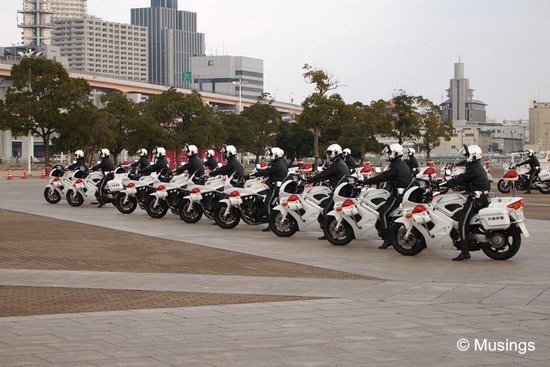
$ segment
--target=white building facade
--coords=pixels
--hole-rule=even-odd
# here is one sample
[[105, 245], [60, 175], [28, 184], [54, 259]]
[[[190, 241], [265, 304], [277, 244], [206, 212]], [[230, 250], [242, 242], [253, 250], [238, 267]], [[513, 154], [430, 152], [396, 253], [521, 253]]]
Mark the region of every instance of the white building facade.
[[61, 51], [61, 56], [68, 58], [69, 68], [74, 72], [89, 73], [138, 81], [147, 81], [147, 61], [148, 43], [147, 28], [121, 23], [106, 21], [90, 15], [83, 18], [54, 21], [56, 27], [52, 33], [52, 44], [59, 47]]

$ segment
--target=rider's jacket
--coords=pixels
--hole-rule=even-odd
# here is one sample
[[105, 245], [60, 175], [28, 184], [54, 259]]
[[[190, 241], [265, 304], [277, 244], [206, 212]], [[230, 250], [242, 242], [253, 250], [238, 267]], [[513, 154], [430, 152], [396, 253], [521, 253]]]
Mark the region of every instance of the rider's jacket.
[[154, 172], [158, 174], [159, 174], [163, 171], [165, 171], [169, 170], [168, 160], [164, 157], [160, 157], [162, 158], [158, 158], [154, 164], [150, 165], [144, 169], [141, 173], [143, 175], [149, 175]]
[[340, 156], [337, 156], [330, 166], [323, 171], [307, 180], [308, 183], [314, 183], [329, 180], [332, 186], [336, 186], [342, 178], [350, 173], [349, 168]]
[[472, 194], [477, 191], [486, 194], [490, 188], [490, 184], [487, 175], [487, 173], [480, 160], [473, 162], [469, 162], [466, 164], [466, 168], [464, 172], [448, 181], [447, 181], [446, 185], [450, 187], [460, 186], [464, 187], [467, 193]]
[[96, 165], [91, 168], [91, 171], [97, 171], [101, 170], [102, 173], [113, 171], [115, 170], [115, 168], [110, 158], [111, 157], [104, 157], [100, 162], [100, 163]]
[[139, 167], [140, 170], [144, 170], [146, 168], [150, 165], [150, 162], [147, 156], [141, 156], [140, 159], [131, 164], [131, 166], [132, 168]]
[[236, 156], [232, 156], [228, 158], [226, 165], [223, 166], [210, 172], [210, 176], [226, 175], [229, 176], [233, 175], [235, 173], [233, 177], [234, 180], [238, 180], [244, 176], [244, 169], [242, 165], [239, 161]]
[[384, 182], [388, 182], [389, 186], [388, 191], [393, 195], [398, 194], [400, 190], [398, 189], [406, 189], [410, 184], [412, 180], [411, 173], [408, 165], [403, 161], [401, 157], [397, 157], [390, 162], [387, 170], [376, 176], [371, 178], [364, 181], [364, 184], [368, 185], [381, 183]]
[[258, 171], [254, 173], [254, 176], [259, 177], [268, 177], [267, 184], [268, 186], [273, 187], [277, 181], [281, 181], [281, 182], [285, 180], [288, 174], [288, 168], [286, 159], [284, 157], [280, 157], [271, 162], [267, 168], [262, 170], [258, 170]]
[[194, 175], [197, 179], [203, 176], [205, 171], [204, 165], [201, 159], [196, 155], [192, 155], [194, 156], [189, 157], [188, 163], [183, 165], [177, 169], [175, 173], [178, 175], [184, 172], [188, 171], [189, 177]]
[[75, 163], [72, 164], [67, 167], [67, 170], [75, 170], [80, 169], [81, 166], [85, 172], [86, 170], [87, 172], [88, 168], [84, 157], [81, 157], [77, 159]]

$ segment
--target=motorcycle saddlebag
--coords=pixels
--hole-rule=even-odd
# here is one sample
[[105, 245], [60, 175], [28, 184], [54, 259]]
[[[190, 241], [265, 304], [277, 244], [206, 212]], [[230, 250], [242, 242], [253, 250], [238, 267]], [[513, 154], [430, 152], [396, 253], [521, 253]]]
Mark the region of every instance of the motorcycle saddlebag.
[[489, 230], [507, 229], [510, 225], [510, 218], [506, 209], [502, 208], [484, 208], [479, 211], [478, 215], [480, 222], [484, 229]]

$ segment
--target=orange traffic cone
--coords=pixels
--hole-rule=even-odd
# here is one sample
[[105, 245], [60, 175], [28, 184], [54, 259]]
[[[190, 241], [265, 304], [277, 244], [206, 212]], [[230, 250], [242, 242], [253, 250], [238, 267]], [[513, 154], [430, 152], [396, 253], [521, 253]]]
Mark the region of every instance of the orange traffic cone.
[[42, 179], [46, 179], [46, 173], [45, 169], [43, 169], [41, 175], [40, 179], [41, 178]]
[[23, 169], [23, 173], [22, 174], [21, 179], [25, 179], [29, 178], [27, 176], [27, 170], [25, 169]]
[[8, 180], [13, 180], [13, 173], [11, 167], [8, 171], [7, 181]]

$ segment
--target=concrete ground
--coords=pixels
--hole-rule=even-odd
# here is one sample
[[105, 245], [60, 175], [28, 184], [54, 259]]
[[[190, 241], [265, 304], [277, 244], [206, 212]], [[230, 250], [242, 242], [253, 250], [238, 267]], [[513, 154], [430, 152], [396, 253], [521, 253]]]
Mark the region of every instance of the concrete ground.
[[[380, 251], [374, 242], [356, 241], [340, 249], [316, 238], [318, 234], [300, 233], [289, 239], [278, 238], [253, 226], [240, 225], [232, 230], [218, 229], [205, 220], [190, 226], [170, 215], [161, 220], [153, 220], [140, 211], [126, 217], [111, 206], [100, 209], [90, 205], [73, 209], [64, 202], [49, 206], [42, 197], [43, 180], [0, 182], [0, 208], [129, 232], [161, 239], [225, 250], [308, 266], [361, 275], [377, 279], [363, 279], [276, 276], [212, 274], [149, 272], [78, 270], [24, 267], [0, 268], [0, 286], [170, 292], [311, 297], [318, 299], [190, 307], [156, 308], [9, 317], [0, 318], [0, 366], [42, 365], [49, 366], [419, 366], [550, 366], [550, 253], [547, 249], [550, 228], [545, 220], [529, 220], [527, 224], [532, 236], [524, 240], [521, 250], [513, 259], [503, 262], [492, 261], [480, 253], [474, 253], [470, 262], [451, 263], [454, 252], [430, 249], [415, 257], [403, 257], [391, 249]], [[540, 194], [527, 197], [527, 210], [543, 204]], [[30, 224], [27, 230], [45, 238], [56, 231], [55, 225], [45, 233]], [[3, 220], [0, 224], [0, 237], [9, 230], [10, 224]], [[547, 207], [543, 205], [540, 216], [548, 219]], [[50, 249], [44, 244], [44, 256]]]

